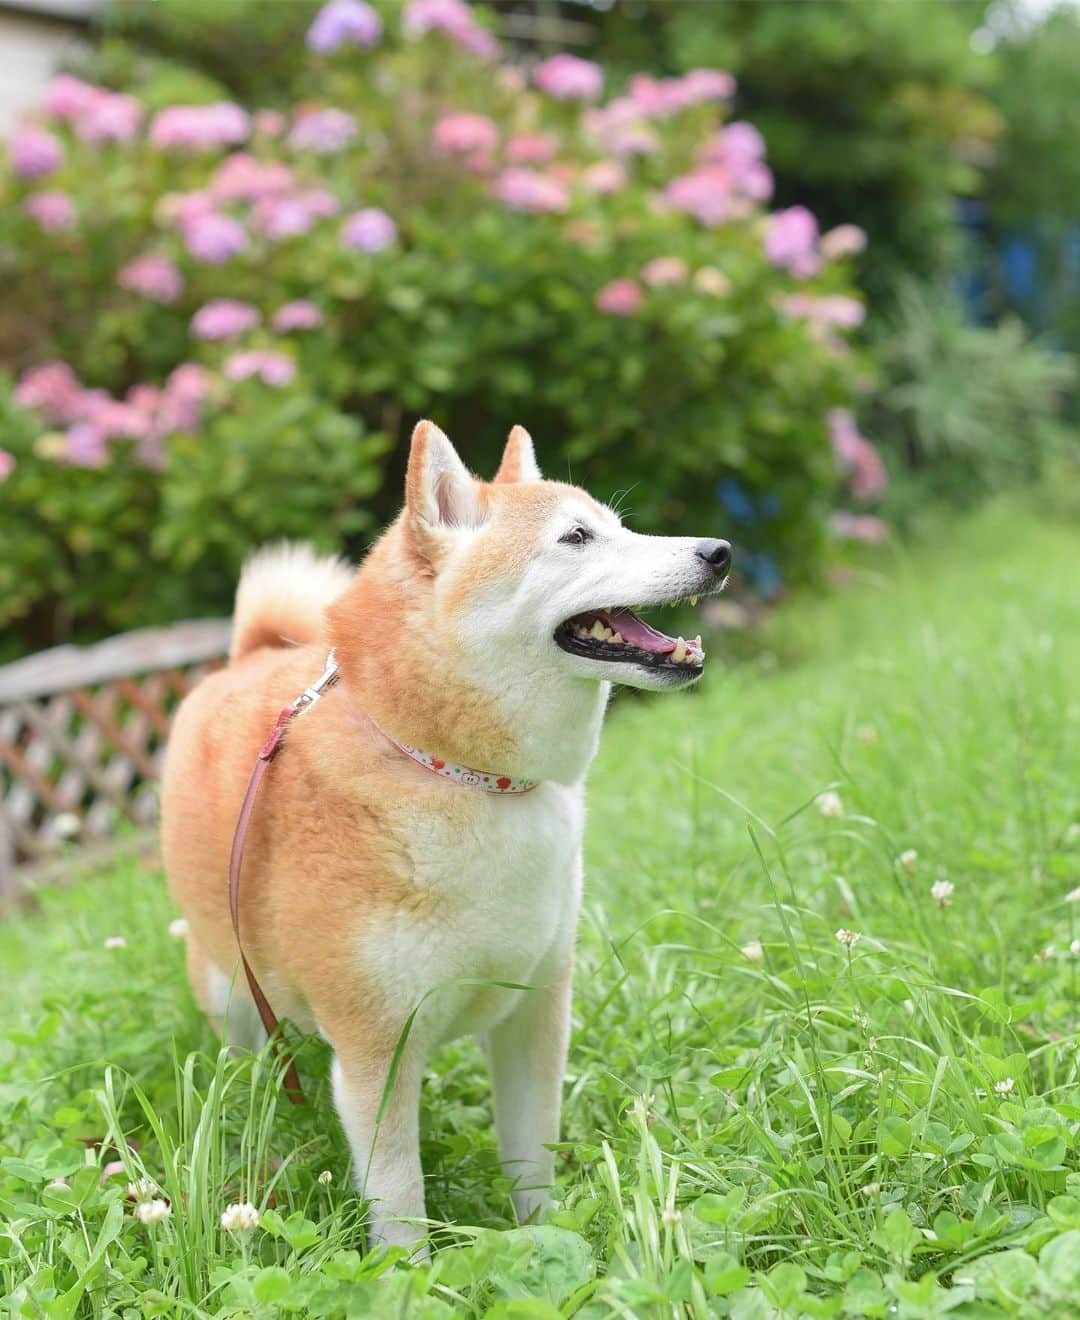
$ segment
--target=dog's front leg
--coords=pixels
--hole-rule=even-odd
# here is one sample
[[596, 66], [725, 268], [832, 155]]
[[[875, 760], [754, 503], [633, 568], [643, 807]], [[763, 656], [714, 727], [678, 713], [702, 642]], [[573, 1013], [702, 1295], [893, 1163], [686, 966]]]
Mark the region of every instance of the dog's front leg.
[[569, 1039], [572, 972], [572, 958], [569, 952], [554, 969], [534, 979], [534, 988], [524, 992], [514, 1010], [488, 1033], [487, 1045], [492, 1077], [497, 1133], [505, 1175], [516, 1180], [513, 1200], [518, 1220], [523, 1223], [552, 1205], [551, 1189], [554, 1181], [554, 1154], [545, 1147], [558, 1141], [562, 1086]]
[[[334, 1100], [351, 1148], [355, 1186], [360, 1196], [370, 1201], [369, 1244], [383, 1244], [411, 1246], [424, 1236], [424, 1227], [400, 1221], [425, 1218], [425, 1201], [419, 1150], [419, 1099], [421, 1067], [411, 1050], [406, 1051], [380, 1121], [379, 1114], [390, 1066], [390, 1059], [337, 1052], [332, 1068]], [[417, 1256], [428, 1256], [426, 1246]]]

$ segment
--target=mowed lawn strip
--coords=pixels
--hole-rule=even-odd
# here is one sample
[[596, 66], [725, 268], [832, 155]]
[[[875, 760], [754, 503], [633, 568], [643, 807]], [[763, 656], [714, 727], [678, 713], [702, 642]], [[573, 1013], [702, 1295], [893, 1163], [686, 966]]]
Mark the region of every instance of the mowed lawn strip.
[[[506, 1179], [497, 1166], [482, 1053], [469, 1041], [442, 1052], [427, 1083], [422, 1131], [436, 1256], [419, 1270], [382, 1253], [363, 1256], [362, 1209], [347, 1185], [347, 1150], [331, 1111], [325, 1046], [305, 1041], [300, 1055], [312, 1103], [302, 1111], [279, 1102], [264, 1060], [228, 1060], [190, 999], [170, 901], [153, 859], [132, 860], [42, 895], [42, 910], [0, 926], [0, 1297], [25, 1316], [276, 1315], [540, 1316], [1067, 1315], [1080, 1293], [1080, 891], [1080, 793], [1080, 531], [1003, 505], [911, 551], [885, 550], [846, 590], [805, 598], [778, 612], [758, 640], [708, 638], [707, 678], [695, 694], [616, 701], [590, 782], [587, 879], [556, 1218], [546, 1228], [513, 1230]], [[158, 1222], [140, 1223], [125, 1187], [139, 1176], [154, 1182], [137, 1195], [169, 1203]], [[258, 1207], [257, 1229], [224, 1231], [219, 1215], [238, 1200]]]

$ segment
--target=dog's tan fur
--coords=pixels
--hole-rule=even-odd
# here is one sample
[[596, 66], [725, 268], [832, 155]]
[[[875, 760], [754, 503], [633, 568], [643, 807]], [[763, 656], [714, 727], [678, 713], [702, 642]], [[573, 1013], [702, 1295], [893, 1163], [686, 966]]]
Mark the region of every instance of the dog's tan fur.
[[[503, 1158], [533, 1181], [514, 1200], [524, 1216], [546, 1205], [552, 1163], [543, 1146], [558, 1139], [558, 1095], [567, 1041], [573, 936], [580, 884], [581, 776], [594, 747], [606, 692], [599, 683], [569, 680], [566, 717], [584, 725], [580, 768], [520, 799], [499, 799], [446, 784], [402, 756], [380, 730], [450, 761], [511, 774], [531, 773], [538, 754], [515, 715], [523, 696], [478, 678], [460, 623], [479, 598], [523, 573], [567, 500], [616, 533], [616, 516], [575, 488], [540, 480], [527, 434], [515, 428], [494, 483], [469, 479], [442, 433], [425, 422], [414, 434], [403, 512], [369, 554], [360, 573], [294, 551], [256, 560], [239, 587], [231, 663], [199, 684], [181, 706], [172, 731], [163, 778], [163, 848], [170, 885], [189, 922], [188, 967], [196, 998], [241, 1044], [258, 1045], [260, 1036], [245, 986], [233, 980], [238, 953], [228, 911], [228, 858], [238, 812], [257, 751], [280, 710], [321, 673], [328, 649], [335, 646], [343, 682], [289, 727], [284, 750], [274, 761], [249, 832], [241, 891], [241, 928], [245, 951], [276, 1013], [327, 1037], [335, 1052], [335, 1097], [353, 1149], [359, 1188], [376, 1201], [376, 1235], [410, 1242], [419, 1231], [396, 1218], [424, 1214], [415, 1122], [420, 1075], [428, 1050], [460, 1029], [479, 1032], [490, 1047]], [[374, 1119], [391, 1059], [406, 1020], [424, 994], [442, 985], [418, 1021], [374, 1152]], [[462, 977], [529, 983], [531, 993], [458, 984]]]

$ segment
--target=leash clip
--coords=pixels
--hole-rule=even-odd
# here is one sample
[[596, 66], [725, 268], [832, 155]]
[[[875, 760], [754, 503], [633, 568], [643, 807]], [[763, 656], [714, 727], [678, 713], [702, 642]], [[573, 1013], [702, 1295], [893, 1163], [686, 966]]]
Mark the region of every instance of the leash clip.
[[328, 654], [324, 671], [320, 677], [315, 683], [304, 690], [294, 701], [291, 708], [297, 715], [301, 714], [310, 709], [321, 697], [339, 678], [339, 669], [335, 656], [335, 651], [333, 647]]

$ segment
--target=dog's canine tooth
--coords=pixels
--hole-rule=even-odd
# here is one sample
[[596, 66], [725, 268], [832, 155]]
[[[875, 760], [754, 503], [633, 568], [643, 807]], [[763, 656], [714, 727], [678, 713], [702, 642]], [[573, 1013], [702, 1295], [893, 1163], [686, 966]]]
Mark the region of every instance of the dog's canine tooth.
[[598, 619], [594, 621], [590, 634], [595, 640], [603, 640], [605, 636], [606, 630], [603, 624]]
[[696, 607], [698, 603], [698, 595], [693, 595], [689, 597], [689, 602], [692, 607]]
[[672, 657], [675, 663], [683, 663], [686, 657], [686, 641], [680, 636], [677, 640], [676, 647]]
[[624, 644], [624, 640], [620, 633], [615, 632], [612, 639], [615, 643], [620, 644]]

